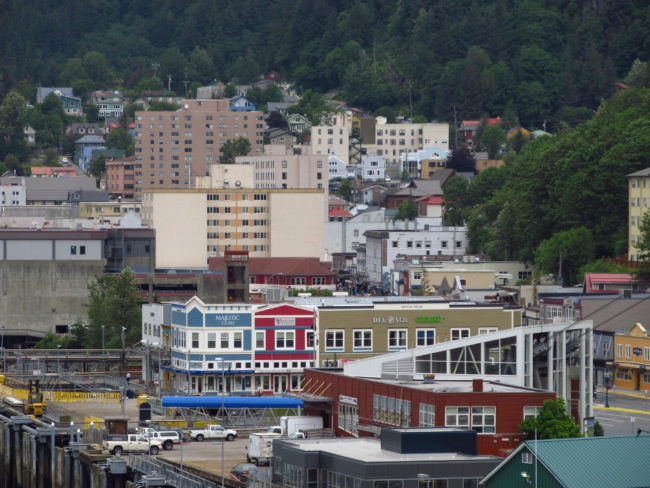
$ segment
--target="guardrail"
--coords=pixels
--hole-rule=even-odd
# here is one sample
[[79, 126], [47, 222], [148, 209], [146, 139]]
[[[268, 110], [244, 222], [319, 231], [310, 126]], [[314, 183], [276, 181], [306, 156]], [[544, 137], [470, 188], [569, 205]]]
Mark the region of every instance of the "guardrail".
[[145, 456], [129, 455], [129, 463], [132, 469], [146, 475], [156, 473], [156, 476], [165, 479], [165, 484], [173, 486], [177, 488], [202, 488], [215, 487], [216, 483], [181, 470], [173, 465]]

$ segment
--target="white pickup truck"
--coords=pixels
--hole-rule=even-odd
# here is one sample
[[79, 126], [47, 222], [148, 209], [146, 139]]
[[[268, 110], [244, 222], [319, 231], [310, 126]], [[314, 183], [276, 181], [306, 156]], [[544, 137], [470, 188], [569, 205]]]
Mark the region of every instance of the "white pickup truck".
[[153, 455], [157, 455], [162, 448], [162, 443], [156, 439], [148, 439], [141, 435], [135, 434], [128, 434], [124, 435], [116, 434], [109, 434], [104, 440], [102, 444], [103, 448], [116, 455], [122, 454], [124, 452], [148, 452]]
[[226, 429], [220, 425], [207, 425], [205, 429], [201, 429], [199, 430], [193, 429], [189, 431], [189, 436], [194, 440], [201, 442], [205, 439], [225, 439], [232, 442], [238, 435], [236, 430]]

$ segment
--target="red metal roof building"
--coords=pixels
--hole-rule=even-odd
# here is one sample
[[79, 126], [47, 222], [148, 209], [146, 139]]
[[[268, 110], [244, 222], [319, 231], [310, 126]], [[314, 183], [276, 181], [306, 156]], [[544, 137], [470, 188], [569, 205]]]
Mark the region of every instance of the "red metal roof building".
[[627, 273], [590, 273], [585, 273], [583, 291], [587, 293], [607, 293], [616, 292], [620, 290], [627, 290], [640, 291], [648, 289], [648, 285], [644, 283], [639, 283], [634, 275]]

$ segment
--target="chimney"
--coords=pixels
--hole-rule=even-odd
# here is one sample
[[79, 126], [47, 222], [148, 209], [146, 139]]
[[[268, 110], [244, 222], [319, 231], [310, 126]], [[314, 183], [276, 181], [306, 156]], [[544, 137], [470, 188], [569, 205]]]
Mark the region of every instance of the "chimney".
[[473, 392], [483, 392], [483, 379], [473, 379], [472, 382]]

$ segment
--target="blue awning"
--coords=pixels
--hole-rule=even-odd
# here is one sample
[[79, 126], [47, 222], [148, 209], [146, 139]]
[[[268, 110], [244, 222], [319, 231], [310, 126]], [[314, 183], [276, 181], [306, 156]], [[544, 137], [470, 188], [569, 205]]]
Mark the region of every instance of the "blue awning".
[[[262, 396], [225, 396], [223, 399], [223, 404], [225, 408], [292, 408], [303, 407], [303, 401], [299, 399], [284, 397]], [[220, 408], [222, 404], [222, 396], [162, 396], [162, 407], [207, 408]]]

